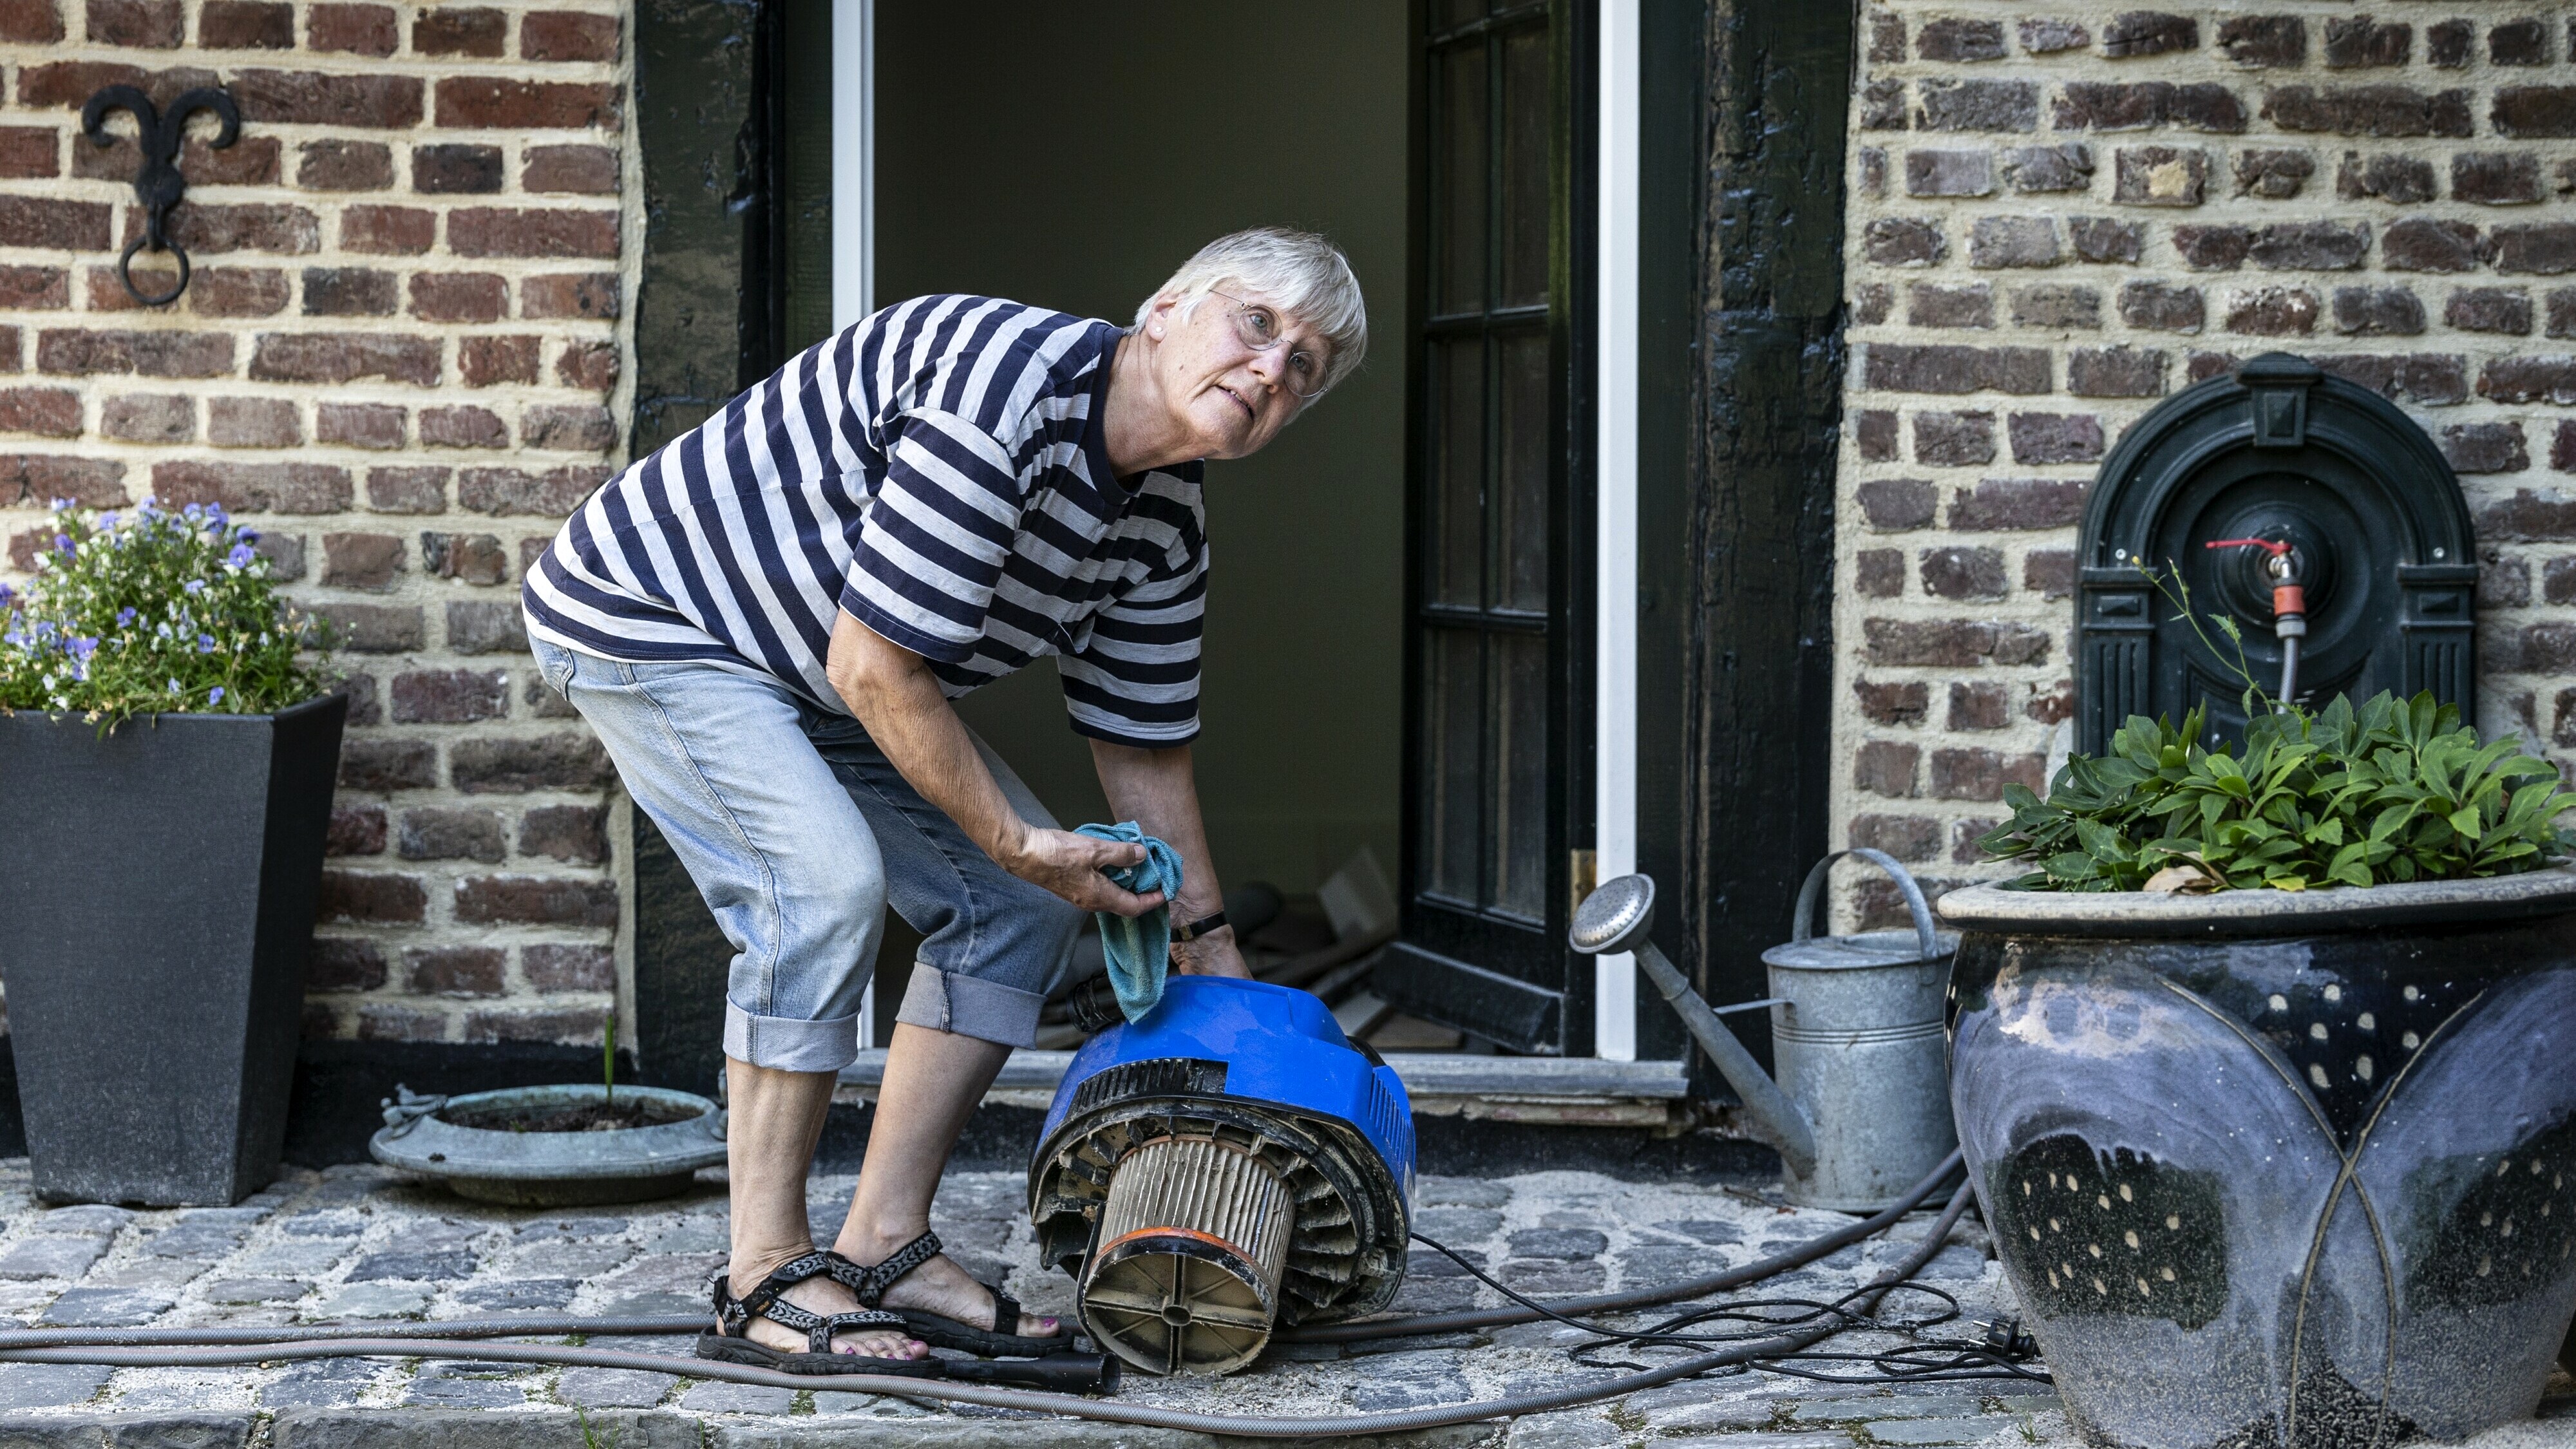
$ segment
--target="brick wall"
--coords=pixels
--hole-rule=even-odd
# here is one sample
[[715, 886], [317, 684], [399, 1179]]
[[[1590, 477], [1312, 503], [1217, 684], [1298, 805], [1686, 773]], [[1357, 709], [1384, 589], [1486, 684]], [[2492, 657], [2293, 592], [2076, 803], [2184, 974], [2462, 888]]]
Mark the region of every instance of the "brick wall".
[[[620, 457], [630, 222], [621, 215], [625, 64], [615, 3], [409, 6], [257, 0], [0, 0], [0, 520], [13, 570], [25, 569], [43, 500], [220, 502], [254, 524], [300, 602], [338, 625], [353, 700], [308, 1000], [308, 1034], [391, 1040], [595, 1040], [613, 992], [620, 909], [605, 757], [533, 673], [514, 589], [523, 564]], [[138, 228], [131, 142], [103, 149], [77, 136], [77, 109], [99, 86], [121, 81], [165, 102], [192, 85], [224, 84], [242, 111], [242, 139], [222, 152], [191, 141], [176, 232], [197, 268], [186, 296], [168, 309], [138, 308], [113, 278], [114, 254]]]
[[[1997, 820], [2004, 783], [2040, 785], [2053, 734], [2070, 713], [2073, 550], [2087, 486], [2107, 446], [2161, 397], [2266, 350], [2291, 350], [2391, 398], [2438, 440], [2462, 478], [2481, 540], [2481, 720], [2576, 756], [2576, 398], [2576, 7], [2394, 3], [2360, 14], [2349, 5], [2207, 6], [2166, 12], [2083, 5], [1881, 4], [1864, 9], [1852, 133], [1847, 265], [1851, 352], [1839, 503], [1837, 819], [1848, 844], [1877, 846], [1944, 881], [1986, 876], [1972, 841]], [[1884, 917], [1889, 898], [1863, 889], [1862, 912]]]

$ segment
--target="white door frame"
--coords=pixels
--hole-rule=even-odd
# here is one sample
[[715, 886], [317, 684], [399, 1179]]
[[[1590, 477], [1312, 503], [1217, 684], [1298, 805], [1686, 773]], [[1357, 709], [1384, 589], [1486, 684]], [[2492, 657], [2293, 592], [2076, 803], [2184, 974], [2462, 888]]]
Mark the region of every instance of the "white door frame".
[[[836, 331], [854, 324], [874, 310], [874, 216], [875, 146], [873, 65], [875, 54], [875, 0], [832, 0], [832, 324]], [[872, 978], [863, 990], [857, 1034], [861, 1049], [875, 1046], [875, 1004]]]
[[[1637, 870], [1637, 725], [1639, 234], [1641, 35], [1640, 0], [1603, 0], [1600, 6], [1595, 379], [1596, 437], [1595, 878], [1609, 881]], [[1636, 970], [1633, 954], [1595, 956], [1595, 1055], [1609, 1060], [1636, 1060]]]

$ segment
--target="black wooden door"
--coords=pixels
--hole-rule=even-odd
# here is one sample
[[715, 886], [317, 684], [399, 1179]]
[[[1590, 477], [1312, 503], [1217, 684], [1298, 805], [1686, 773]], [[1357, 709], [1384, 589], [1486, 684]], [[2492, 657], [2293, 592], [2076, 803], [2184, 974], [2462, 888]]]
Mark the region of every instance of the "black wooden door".
[[1417, 11], [1417, 156], [1408, 585], [1408, 753], [1402, 937], [1376, 972], [1376, 989], [1402, 1008], [1525, 1052], [1589, 1049], [1589, 975], [1564, 948], [1575, 841], [1590, 830], [1589, 545], [1592, 512], [1574, 382], [1586, 359], [1577, 280], [1589, 286], [1580, 244], [1589, 232], [1590, 5], [1579, 0], [1431, 0]]

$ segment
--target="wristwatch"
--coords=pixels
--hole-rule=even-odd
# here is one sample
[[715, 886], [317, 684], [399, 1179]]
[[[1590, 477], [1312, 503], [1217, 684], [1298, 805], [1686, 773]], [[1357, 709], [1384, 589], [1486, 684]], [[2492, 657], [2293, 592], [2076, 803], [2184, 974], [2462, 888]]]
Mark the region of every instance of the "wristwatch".
[[1172, 929], [1172, 939], [1179, 942], [1191, 941], [1228, 925], [1225, 913], [1221, 909], [1209, 915], [1184, 925], [1175, 925]]

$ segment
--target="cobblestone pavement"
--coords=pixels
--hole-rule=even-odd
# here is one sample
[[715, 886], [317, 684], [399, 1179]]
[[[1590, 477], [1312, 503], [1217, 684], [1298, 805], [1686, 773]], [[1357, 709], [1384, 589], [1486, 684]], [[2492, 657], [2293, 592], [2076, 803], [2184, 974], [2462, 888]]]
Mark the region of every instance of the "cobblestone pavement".
[[[454, 1318], [532, 1310], [619, 1315], [694, 1312], [725, 1243], [725, 1199], [713, 1176], [687, 1197], [622, 1209], [543, 1213], [477, 1206], [370, 1166], [296, 1173], [236, 1208], [147, 1212], [35, 1204], [23, 1160], [0, 1164], [0, 1311], [25, 1323], [112, 1326]], [[119, 1370], [47, 1365], [0, 1365], [0, 1449], [71, 1444], [87, 1449], [472, 1449], [586, 1443], [629, 1449], [801, 1449], [805, 1446], [1201, 1445], [1201, 1436], [921, 1406], [876, 1396], [760, 1389], [643, 1372], [426, 1361], [326, 1360], [223, 1370]], [[1525, 1293], [1554, 1296], [1662, 1282], [1752, 1260], [1846, 1221], [1731, 1186], [1632, 1183], [1555, 1171], [1496, 1180], [1427, 1179], [1419, 1190], [1417, 1224]], [[1671, 1385], [1584, 1409], [1435, 1431], [1400, 1443], [1508, 1449], [1707, 1444], [1712, 1449], [1849, 1449], [1866, 1445], [2075, 1444], [2055, 1398], [2043, 1386], [1996, 1383], [1863, 1388], [1750, 1374]], [[1536, 1323], [1486, 1333], [1380, 1344], [1348, 1357], [1290, 1347], [1243, 1374], [1214, 1382], [1128, 1377], [1124, 1399], [1185, 1408], [1298, 1416], [1405, 1408], [1551, 1387], [1606, 1374], [1567, 1361], [1571, 1331]], [[957, 1174], [941, 1190], [934, 1222], [953, 1255], [981, 1277], [1007, 1273], [1011, 1290], [1040, 1311], [1068, 1311], [1069, 1282], [1037, 1268], [1016, 1174]], [[1832, 1299], [1900, 1256], [1929, 1224], [1919, 1215], [1887, 1241], [1855, 1246], [1762, 1290], [1768, 1295]], [[1995, 1308], [2002, 1286], [1974, 1222], [1961, 1225], [1924, 1274], [1975, 1315]], [[1398, 1309], [1431, 1312], [1499, 1301], [1451, 1263], [1418, 1251]], [[2478, 1449], [2563, 1449], [2576, 1443], [2576, 1401], [2555, 1400], [2570, 1417], [2488, 1434]], [[828, 1239], [851, 1185], [845, 1177], [812, 1183], [818, 1238]], [[686, 1338], [624, 1341], [645, 1351], [686, 1354]]]

